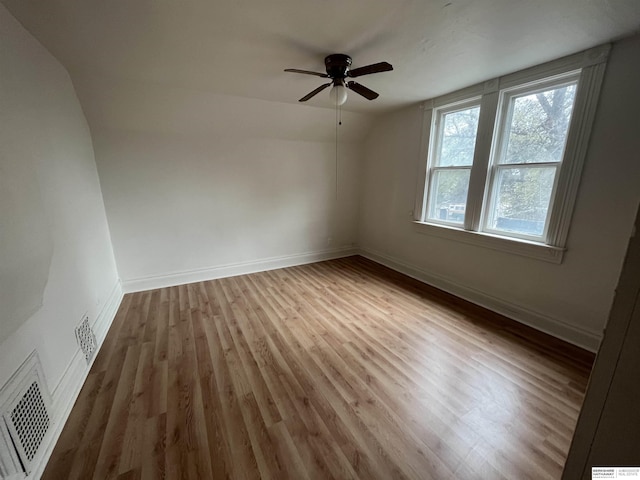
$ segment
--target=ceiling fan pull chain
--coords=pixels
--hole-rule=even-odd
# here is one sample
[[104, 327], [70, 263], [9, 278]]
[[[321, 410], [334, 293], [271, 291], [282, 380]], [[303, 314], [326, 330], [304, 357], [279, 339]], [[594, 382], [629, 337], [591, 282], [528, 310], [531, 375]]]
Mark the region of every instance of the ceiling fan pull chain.
[[335, 199], [337, 205], [338, 197], [338, 148], [339, 140], [338, 127], [341, 123], [341, 106], [336, 103], [336, 115], [335, 138]]

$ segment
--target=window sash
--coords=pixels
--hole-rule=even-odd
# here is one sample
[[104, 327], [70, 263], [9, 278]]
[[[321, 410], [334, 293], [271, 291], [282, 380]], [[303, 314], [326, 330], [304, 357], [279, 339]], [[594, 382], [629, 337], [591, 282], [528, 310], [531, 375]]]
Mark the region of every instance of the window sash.
[[[537, 163], [497, 164], [492, 166], [489, 182], [487, 199], [485, 201], [485, 206], [483, 218], [482, 231], [500, 236], [516, 238], [531, 241], [544, 242], [547, 235], [550, 219], [554, 204], [554, 199], [556, 192], [558, 179], [558, 175], [561, 164], [560, 162], [541, 162]], [[545, 169], [554, 168], [554, 179], [550, 194], [547, 210], [544, 221], [543, 232], [539, 235], [529, 235], [519, 232], [506, 231], [503, 229], [492, 228], [489, 226], [497, 209], [496, 203], [498, 194], [497, 183], [501, 171], [518, 169], [522, 170]]]
[[455, 227], [462, 227], [464, 224], [464, 219], [466, 216], [466, 208], [468, 196], [468, 182], [467, 185], [467, 193], [464, 201], [465, 209], [462, 222], [455, 221], [430, 215], [432, 208], [437, 208], [435, 204], [436, 200], [436, 195], [439, 191], [434, 184], [435, 180], [438, 176], [438, 172], [465, 171], [471, 172], [473, 166], [437, 166], [430, 169], [429, 191], [426, 209], [425, 210], [425, 219], [430, 222], [454, 226]]
[[[437, 109], [434, 119], [433, 131], [434, 147], [431, 152], [432, 156], [430, 163], [433, 166], [442, 167], [441, 163], [442, 149], [444, 136], [445, 118], [448, 115], [475, 108], [481, 108], [480, 98], [471, 98], [473, 99], [468, 99], [463, 102], [459, 102]], [[473, 162], [469, 165], [448, 165], [451, 166], [460, 166], [471, 167]], [[476, 139], [477, 137], [477, 130], [476, 132]]]
[[[448, 221], [445, 219], [430, 217], [430, 212], [433, 207], [434, 197], [436, 192], [433, 183], [438, 171], [451, 170], [469, 170], [470, 176], [475, 162], [475, 149], [477, 145], [478, 133], [476, 130], [476, 143], [474, 146], [474, 157], [471, 165], [455, 165], [443, 166], [439, 165], [444, 131], [444, 119], [446, 115], [478, 107], [482, 116], [482, 108], [481, 97], [475, 96], [461, 101], [453, 102], [435, 109], [432, 114], [432, 119], [429, 138], [432, 139], [429, 146], [425, 187], [423, 196], [424, 200], [422, 204], [422, 213], [419, 220], [458, 227], [463, 227], [466, 222], [466, 211], [468, 211], [468, 193], [465, 202], [465, 219], [464, 223]], [[467, 185], [467, 193], [469, 186]]]
[[[492, 154], [492, 163], [501, 163], [506, 158], [507, 154], [508, 141], [512, 129], [513, 109], [513, 100], [518, 97], [527, 95], [533, 95], [553, 89], [557, 89], [572, 85], [579, 87], [581, 71], [572, 71], [565, 74], [556, 76], [536, 82], [531, 82], [527, 84], [501, 90], [500, 97], [499, 114], [496, 119], [496, 123], [499, 127], [497, 130], [497, 147]], [[576, 101], [576, 94], [574, 97], [574, 103], [561, 158], [563, 158], [566, 148], [568, 138], [573, 121]]]
[[[557, 189], [559, 174], [563, 164], [568, 141], [574, 127], [575, 111], [577, 96], [577, 90], [574, 98], [571, 113], [560, 160], [556, 162], [506, 163], [508, 143], [513, 125], [514, 99], [576, 84], [576, 91], [580, 85], [581, 70], [574, 70], [559, 75], [501, 90], [497, 116], [495, 121], [496, 129], [494, 136], [494, 146], [490, 155], [490, 167], [486, 181], [486, 193], [482, 203], [482, 219], [479, 230], [502, 236], [535, 241], [543, 243], [549, 243], [548, 233], [549, 229], [549, 224], [554, 208], [558, 204], [554, 201], [557, 194]], [[528, 235], [516, 232], [511, 232], [489, 227], [496, 209], [497, 185], [497, 180], [501, 168], [529, 168], [532, 167], [555, 166], [553, 185], [544, 224], [543, 232], [539, 235]]]

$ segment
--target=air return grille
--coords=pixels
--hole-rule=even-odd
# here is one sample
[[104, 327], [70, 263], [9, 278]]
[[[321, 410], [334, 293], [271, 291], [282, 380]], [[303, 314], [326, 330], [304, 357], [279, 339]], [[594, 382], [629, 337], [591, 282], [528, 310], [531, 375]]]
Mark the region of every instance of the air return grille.
[[2, 417], [0, 424], [0, 468], [9, 478], [21, 472], [29, 474], [34, 463], [38, 461], [38, 454], [44, 442], [48, 442], [52, 421], [50, 413], [51, 401], [44, 378], [41, 365], [35, 350], [25, 361], [0, 391], [0, 401]]
[[33, 382], [25, 394], [15, 407], [10, 414], [10, 419], [16, 433], [17, 438], [24, 452], [26, 459], [31, 463], [49, 428], [50, 420], [39, 386], [37, 382]]
[[85, 314], [81, 323], [75, 330], [77, 341], [85, 357], [87, 364], [89, 364], [96, 350], [97, 346], [96, 338], [89, 324], [88, 318]]

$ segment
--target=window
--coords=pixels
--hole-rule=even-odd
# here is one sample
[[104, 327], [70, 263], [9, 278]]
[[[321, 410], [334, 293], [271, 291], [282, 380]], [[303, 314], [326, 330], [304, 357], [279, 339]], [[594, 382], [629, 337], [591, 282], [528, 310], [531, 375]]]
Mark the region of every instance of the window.
[[541, 66], [489, 81], [426, 103], [420, 180], [416, 205], [416, 225], [421, 232], [508, 251], [556, 262], [561, 261], [587, 143], [609, 47], [603, 46]]
[[429, 195], [427, 217], [430, 221], [457, 224], [462, 224], [464, 220], [470, 174], [473, 161], [480, 108], [478, 99], [466, 104], [438, 109], [434, 120], [435, 142], [429, 177]]
[[556, 176], [562, 162], [573, 109], [578, 78], [575, 74], [567, 78], [531, 87], [502, 92], [497, 146], [494, 153], [489, 182], [488, 198], [483, 230], [507, 236], [527, 238], [538, 241], [545, 241]]

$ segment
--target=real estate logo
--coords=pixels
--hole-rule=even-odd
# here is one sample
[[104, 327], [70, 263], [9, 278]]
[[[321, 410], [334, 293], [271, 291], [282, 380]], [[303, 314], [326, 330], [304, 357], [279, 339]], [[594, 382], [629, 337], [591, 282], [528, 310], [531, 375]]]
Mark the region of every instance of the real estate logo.
[[640, 467], [592, 467], [592, 480], [601, 479], [615, 479], [636, 480], [640, 480]]

